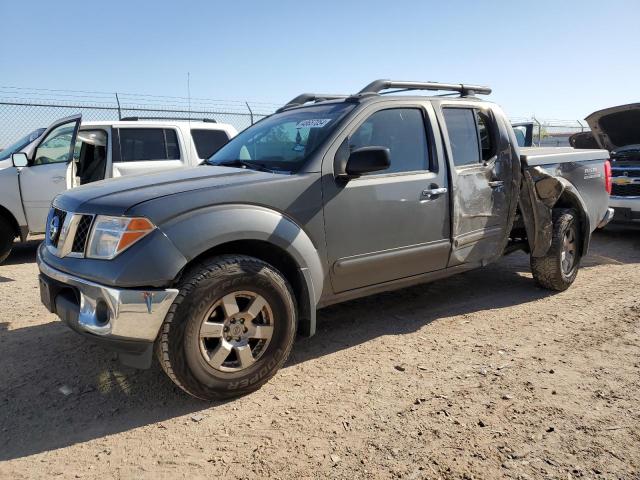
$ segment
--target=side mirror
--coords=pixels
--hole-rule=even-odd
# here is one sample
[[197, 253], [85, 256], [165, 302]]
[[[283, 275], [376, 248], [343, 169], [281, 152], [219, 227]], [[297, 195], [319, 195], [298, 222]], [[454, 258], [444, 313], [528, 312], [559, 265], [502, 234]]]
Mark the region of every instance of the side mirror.
[[388, 147], [374, 146], [370, 146], [357, 149], [350, 153], [344, 169], [346, 174], [350, 178], [357, 177], [364, 174], [388, 169], [390, 165], [390, 151]]
[[28, 166], [28, 158], [26, 154], [22, 152], [17, 152], [19, 153], [13, 153], [11, 157], [12, 158], [12, 162], [14, 167], [24, 167]]

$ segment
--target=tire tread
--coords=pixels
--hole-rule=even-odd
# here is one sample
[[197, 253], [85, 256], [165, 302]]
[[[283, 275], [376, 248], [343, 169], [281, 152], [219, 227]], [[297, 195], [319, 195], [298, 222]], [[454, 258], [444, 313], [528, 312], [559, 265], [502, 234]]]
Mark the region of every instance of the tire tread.
[[[199, 263], [194, 265], [184, 274], [178, 287], [179, 292], [169, 310], [161, 327], [159, 335], [155, 345], [156, 355], [163, 370], [176, 385], [188, 394], [204, 400], [220, 400], [245, 394], [258, 389], [275, 375], [290, 353], [295, 337], [295, 331], [284, 348], [285, 353], [279, 365], [258, 382], [243, 389], [238, 389], [228, 393], [214, 392], [200, 388], [200, 383], [185, 366], [186, 360], [185, 356], [179, 352], [175, 355], [170, 355], [170, 333], [176, 320], [176, 313], [179, 307], [204, 279], [219, 276], [222, 280], [225, 273], [240, 268], [240, 264], [253, 266], [256, 270], [265, 268], [270, 278], [281, 286], [288, 295], [295, 314], [295, 305], [292, 290], [282, 274], [272, 266], [254, 257], [243, 255], [222, 255], [206, 259]], [[182, 380], [175, 370], [179, 371], [187, 377]], [[178, 329], [184, 337], [185, 331]], [[182, 337], [180, 343], [184, 342]]]
[[[550, 248], [545, 256], [541, 257], [531, 257], [530, 264], [533, 276], [537, 284], [544, 288], [556, 291], [564, 291], [572, 284], [576, 277], [580, 261], [580, 256], [578, 251], [574, 271], [568, 278], [562, 271], [559, 259], [563, 247], [564, 233], [565, 229], [573, 222], [577, 225], [578, 219], [575, 209], [555, 209], [552, 216], [553, 224], [553, 234]], [[577, 241], [580, 242], [580, 229], [576, 228]]]

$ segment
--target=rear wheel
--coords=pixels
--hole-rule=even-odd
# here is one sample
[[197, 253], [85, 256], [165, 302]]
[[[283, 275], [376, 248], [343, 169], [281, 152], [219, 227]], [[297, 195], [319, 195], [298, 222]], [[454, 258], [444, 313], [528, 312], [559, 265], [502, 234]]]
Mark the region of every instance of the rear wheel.
[[4, 217], [0, 216], [0, 263], [7, 259], [11, 252], [15, 236], [15, 232], [10, 222]]
[[551, 245], [546, 255], [542, 257], [531, 257], [530, 263], [534, 279], [542, 287], [558, 291], [564, 291], [573, 283], [576, 278], [581, 258], [580, 250], [581, 238], [578, 219], [576, 211], [572, 209], [558, 209], [553, 211], [553, 235]]
[[157, 355], [164, 370], [176, 384], [191, 395], [206, 400], [220, 399], [244, 394], [258, 389], [272, 377], [287, 359], [292, 347], [296, 330], [296, 309], [290, 287], [284, 277], [271, 265], [249, 256], [220, 256], [208, 261], [191, 271], [181, 285], [180, 291], [165, 320], [157, 344]]

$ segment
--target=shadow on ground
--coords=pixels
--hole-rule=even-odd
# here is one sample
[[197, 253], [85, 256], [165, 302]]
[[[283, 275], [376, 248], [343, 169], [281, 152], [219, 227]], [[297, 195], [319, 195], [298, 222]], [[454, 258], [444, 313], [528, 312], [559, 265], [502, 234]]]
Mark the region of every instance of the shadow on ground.
[[2, 264], [2, 266], [9, 265], [18, 265], [27, 263], [31, 263], [36, 261], [37, 248], [43, 239], [38, 237], [37, 238], [28, 240], [28, 241], [15, 244], [10, 255]]
[[[0, 324], [0, 419], [0, 461], [56, 449], [217, 406], [190, 398], [175, 387], [157, 366], [147, 371], [130, 370], [120, 366], [109, 352], [88, 342], [58, 322], [10, 330], [6, 322]], [[316, 336], [309, 339], [298, 339], [287, 366], [304, 362], [366, 342], [376, 337], [411, 333], [441, 318], [536, 301], [552, 294], [535, 286], [528, 272], [528, 257], [523, 254], [514, 254], [489, 267], [432, 283], [370, 297], [327, 308], [319, 312], [319, 328]], [[606, 230], [594, 236], [592, 257], [584, 260], [587, 268], [604, 263], [636, 263], [640, 261], [640, 239], [637, 232]], [[27, 245], [23, 252], [17, 252], [14, 264], [34, 257], [35, 247]]]

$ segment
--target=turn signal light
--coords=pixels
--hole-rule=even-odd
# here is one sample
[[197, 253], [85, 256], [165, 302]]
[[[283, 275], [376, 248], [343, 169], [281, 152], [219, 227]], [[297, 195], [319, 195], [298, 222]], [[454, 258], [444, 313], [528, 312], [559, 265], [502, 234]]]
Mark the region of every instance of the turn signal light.
[[133, 218], [129, 223], [125, 232], [124, 231], [118, 245], [117, 250], [118, 252], [122, 251], [135, 242], [146, 235], [155, 228], [154, 226], [150, 221], [145, 218]]

